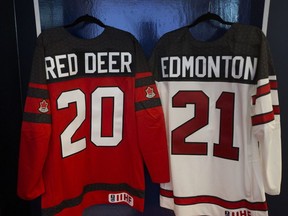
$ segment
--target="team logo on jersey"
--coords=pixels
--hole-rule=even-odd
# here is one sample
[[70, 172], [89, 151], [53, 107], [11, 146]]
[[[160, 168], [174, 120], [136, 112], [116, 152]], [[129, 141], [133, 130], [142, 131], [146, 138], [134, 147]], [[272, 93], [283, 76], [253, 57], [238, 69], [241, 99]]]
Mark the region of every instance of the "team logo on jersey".
[[131, 206], [135, 205], [134, 204], [134, 200], [132, 196], [131, 197], [128, 193], [122, 192], [124, 193], [110, 194], [109, 195], [109, 202], [112, 203], [126, 202], [127, 203]]
[[154, 89], [150, 87], [147, 87], [146, 91], [145, 89], [146, 93], [146, 97], [148, 98], [152, 98], [157, 94], [154, 93]]
[[40, 103], [39, 109], [38, 110], [42, 113], [47, 113], [49, 111], [48, 106], [48, 102], [47, 104], [46, 100], [43, 99]]

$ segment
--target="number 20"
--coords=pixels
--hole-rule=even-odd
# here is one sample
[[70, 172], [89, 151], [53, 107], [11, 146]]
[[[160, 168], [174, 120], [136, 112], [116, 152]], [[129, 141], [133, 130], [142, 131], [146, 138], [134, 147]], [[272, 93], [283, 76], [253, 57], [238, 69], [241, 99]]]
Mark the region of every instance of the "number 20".
[[[209, 99], [207, 95], [202, 91], [180, 91], [176, 93], [172, 99], [172, 108], [181, 108], [186, 107], [187, 104], [195, 104], [195, 113], [194, 117], [181, 125], [177, 128], [172, 131], [172, 154], [199, 155], [207, 155], [207, 142], [186, 142], [185, 139], [192, 134], [209, 124]], [[220, 110], [220, 121], [219, 142], [218, 144], [214, 143], [213, 156], [228, 159], [235, 160], [239, 160], [239, 148], [233, 146], [233, 135], [234, 113], [234, 93], [228, 92], [222, 92], [216, 103], [216, 108]]]
[[[123, 121], [123, 113], [124, 95], [122, 91], [117, 87], [100, 87], [91, 93], [91, 141], [94, 145], [99, 146], [117, 146], [122, 139]], [[86, 148], [86, 138], [83, 138], [77, 141], [73, 142], [71, 141], [72, 137], [77, 131], [85, 120], [86, 116], [86, 108], [85, 95], [80, 89], [76, 89], [71, 91], [63, 92], [57, 100], [57, 109], [64, 109], [69, 108], [69, 104], [74, 103], [76, 104], [77, 115], [72, 121], [65, 129], [60, 136], [62, 149], [62, 156], [65, 157], [78, 153]], [[114, 105], [113, 116], [113, 123], [112, 121], [113, 129], [113, 137], [105, 137], [101, 136], [102, 112], [102, 98], [113, 98]]]

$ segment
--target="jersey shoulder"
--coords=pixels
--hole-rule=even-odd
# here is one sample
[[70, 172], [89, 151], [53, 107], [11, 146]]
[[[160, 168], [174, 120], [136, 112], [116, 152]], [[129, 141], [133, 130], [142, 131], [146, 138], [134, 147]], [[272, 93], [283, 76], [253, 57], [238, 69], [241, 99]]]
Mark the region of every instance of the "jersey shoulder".
[[184, 27], [182, 27], [177, 29], [164, 33], [158, 40], [155, 47], [158, 50], [166, 50], [172, 46], [173, 47], [180, 43], [180, 44], [188, 40], [188, 36], [187, 32], [189, 32], [188, 28]]
[[134, 49], [136, 43], [139, 43], [135, 36], [129, 32], [124, 30], [109, 26], [102, 30], [103, 32], [91, 39], [87, 39], [79, 37], [74, 35], [70, 30], [63, 27], [55, 27], [47, 29], [41, 32], [37, 39], [39, 44], [43, 46], [48, 48], [54, 45], [62, 47], [65, 51], [65, 47], [71, 47], [72, 44], [75, 47], [81, 47], [85, 48], [84, 44], [85, 45], [90, 44], [90, 45], [95, 44], [95, 40], [102, 41], [98, 43], [98, 47], [107, 48], [112, 47], [117, 48], [120, 50], [124, 50], [129, 51]]
[[236, 43], [240, 43], [248, 45], [257, 45], [261, 44], [262, 40], [265, 39], [265, 36], [262, 30], [258, 27], [253, 25], [249, 25], [245, 24], [236, 23], [230, 28], [233, 28], [232, 33], [229, 35], [232, 42]]
[[[264, 38], [265, 41], [265, 36], [263, 32], [259, 27], [251, 25], [245, 24], [235, 23], [228, 29], [227, 30], [227, 40], [229, 40], [231, 44], [232, 43], [237, 43], [249, 45], [260, 45], [262, 42]], [[188, 27], [183, 27], [167, 32], [160, 37], [157, 44], [158, 49], [159, 49], [167, 47], [167, 45], [171, 46], [171, 45], [180, 43], [184, 43], [192, 39], [191, 34]]]

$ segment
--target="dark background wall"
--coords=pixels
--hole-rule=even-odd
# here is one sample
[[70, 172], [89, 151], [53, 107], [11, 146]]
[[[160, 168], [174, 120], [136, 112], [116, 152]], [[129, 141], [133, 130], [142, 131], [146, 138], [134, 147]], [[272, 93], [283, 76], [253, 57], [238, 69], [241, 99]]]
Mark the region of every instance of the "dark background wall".
[[[1, 101], [0, 112], [1, 125], [0, 146], [0, 216], [35, 216], [40, 215], [39, 204], [39, 199], [32, 202], [20, 200], [16, 195], [16, 187], [19, 141], [23, 102], [25, 98], [31, 63], [32, 55], [34, 48], [36, 35], [33, 0], [20, 1], [14, 0], [1, 1], [0, 14], [0, 71], [1, 75], [0, 96]], [[288, 74], [286, 71], [288, 67], [287, 55], [288, 45], [288, 30], [286, 22], [288, 18], [288, 0], [280, 0], [278, 1], [271, 1], [267, 36], [269, 41], [276, 69], [278, 73], [279, 93], [281, 109], [283, 166], [283, 173], [282, 190], [280, 196], [268, 196], [268, 203], [270, 210], [270, 216], [280, 216], [288, 215], [287, 203], [288, 199], [288, 156], [287, 117], [288, 103], [287, 99], [288, 87], [286, 83], [288, 80]], [[138, 31], [136, 26], [131, 29], [139, 33], [140, 41], [148, 56], [153, 46], [153, 44], [161, 34], [177, 26], [172, 23], [168, 27], [162, 26], [162, 31], [150, 38], [140, 37], [155, 27], [151, 23], [147, 22], [144, 29]], [[252, 20], [251, 24], [256, 25], [262, 24], [254, 18], [263, 12], [263, 8], [260, 0], [255, 1], [251, 1], [251, 4], [247, 4], [248, 1], [242, 1], [243, 13], [248, 12], [248, 16], [242, 17], [240, 21], [246, 23]], [[157, 197], [157, 185], [151, 184], [147, 176], [148, 187], [147, 192], [147, 215], [152, 216], [160, 215], [160, 211], [157, 206], [158, 202]], [[203, 12], [204, 8], [199, 8], [198, 13], [190, 17], [185, 17], [184, 20], [178, 17], [180, 21], [183, 25], [185, 21], [192, 20]], [[173, 20], [173, 14], [167, 14], [154, 14], [153, 16], [165, 20]], [[162, 4], [166, 4], [166, 9], [172, 9], [176, 7], [175, 2], [182, 2], [180, 1], [162, 1]], [[50, 10], [50, 14], [45, 14], [51, 18], [59, 16], [59, 12]], [[123, 7], [127, 2], [131, 2], [130, 8], [133, 8], [132, 1], [117, 1], [119, 7]], [[104, 17], [106, 22], [117, 22], [111, 17]], [[63, 18], [52, 25], [63, 24]], [[157, 8], [161, 4], [161, 0], [152, 1], [158, 3]], [[86, 3], [88, 8], [91, 1], [82, 1]], [[101, 1], [106, 2], [106, 6], [105, 10], [109, 10], [107, 1]], [[52, 4], [56, 2], [52, 0], [45, 2]], [[168, 216], [169, 213], [162, 213], [162, 215]], [[192, 3], [197, 1], [182, 1]], [[130, 12], [140, 12], [131, 9]], [[132, 27], [127, 24], [127, 28]], [[197, 8], [197, 4], [193, 5]]]
[[288, 0], [281, 0], [279, 1], [271, 1], [269, 18], [268, 25], [267, 35], [273, 57], [275, 67], [278, 75], [279, 95], [281, 114], [282, 140], [283, 169], [282, 173], [283, 173], [281, 193], [280, 196], [274, 196], [268, 197], [268, 202], [271, 214], [271, 216], [281, 216], [288, 215], [288, 210], [287, 206], [288, 202], [288, 132], [288, 102], [287, 98], [288, 94], [288, 40], [288, 26], [285, 21], [288, 20]]
[[36, 37], [33, 5], [33, 1], [17, 1], [18, 7], [16, 12], [16, 6], [14, 0], [1, 0], [0, 13], [0, 89], [0, 140], [0, 216], [4, 216], [29, 215], [30, 207], [30, 203], [17, 198], [16, 193], [17, 172], [18, 158], [18, 151], [20, 130], [22, 115], [22, 108], [24, 96], [22, 94], [26, 84], [22, 78], [26, 76], [30, 71], [31, 55], [34, 45]]

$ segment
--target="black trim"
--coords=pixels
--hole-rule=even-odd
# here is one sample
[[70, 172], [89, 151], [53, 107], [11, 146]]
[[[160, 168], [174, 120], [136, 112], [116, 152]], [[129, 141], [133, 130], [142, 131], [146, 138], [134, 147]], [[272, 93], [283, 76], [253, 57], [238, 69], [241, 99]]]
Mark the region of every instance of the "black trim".
[[30, 97], [38, 98], [42, 98], [44, 99], [49, 97], [49, 95], [48, 90], [41, 89], [37, 88], [32, 88], [30, 87], [28, 91], [28, 92], [27, 96]]
[[47, 114], [43, 114], [29, 113], [25, 112], [24, 114], [23, 112], [23, 121], [35, 123], [49, 123], [53, 122], [51, 120], [51, 115]]
[[141, 78], [136, 79], [136, 80], [135, 84], [136, 88], [145, 86], [154, 85], [155, 83], [154, 78], [151, 76], [147, 77]]
[[113, 191], [113, 192], [117, 191], [122, 192], [120, 191], [125, 191], [131, 195], [144, 199], [144, 191], [142, 190], [136, 189], [125, 183], [119, 184], [113, 184], [98, 183], [94, 184], [86, 185], [83, 190], [81, 194], [77, 197], [70, 199], [62, 201], [61, 203], [56, 206], [48, 208], [42, 209], [42, 216], [53, 216], [66, 208], [73, 207], [79, 205], [82, 201], [83, 198], [85, 194], [90, 192], [103, 190], [108, 191]]
[[135, 105], [136, 112], [137, 111], [141, 111], [140, 110], [152, 108], [154, 107], [161, 106], [161, 102], [159, 98], [153, 98], [155, 99], [150, 99], [145, 101], [137, 102]]

